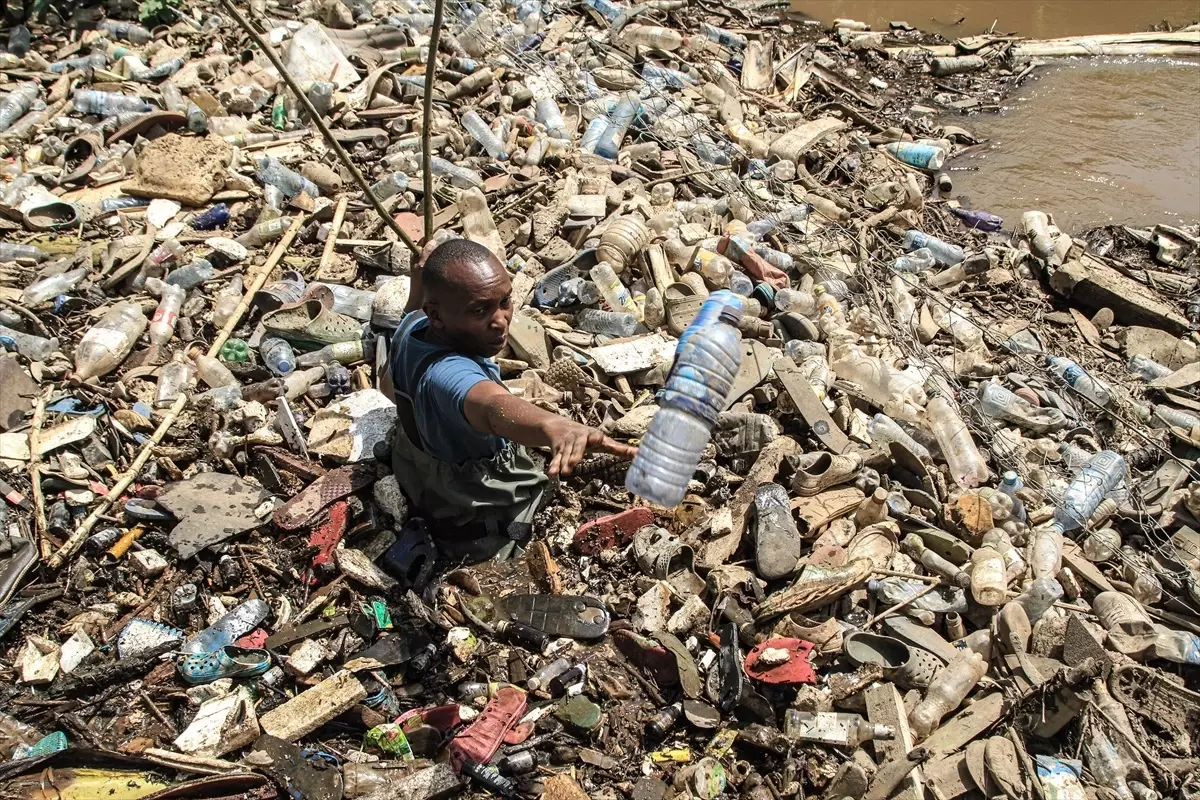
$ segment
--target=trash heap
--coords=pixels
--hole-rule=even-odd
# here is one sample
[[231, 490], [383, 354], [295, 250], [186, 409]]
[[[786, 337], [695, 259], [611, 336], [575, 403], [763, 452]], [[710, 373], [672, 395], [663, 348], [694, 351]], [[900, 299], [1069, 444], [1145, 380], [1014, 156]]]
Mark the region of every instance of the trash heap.
[[[1196, 797], [1200, 738], [1200, 421], [1196, 229], [1110, 227], [1071, 236], [1037, 209], [1008, 222], [953, 200], [953, 159], [975, 140], [941, 115], [990, 105], [1035, 67], [1009, 37], [977, 37], [934, 59], [920, 46], [937, 41], [899, 23], [884, 33], [844, 20], [832, 32], [792, 19], [780, 4], [454, 2], [439, 25], [423, 0], [309, 1], [231, 7], [201, 3], [115, 4], [72, 12], [36, 7], [9, 35], [0, 112], [3, 154], [0, 415], [5, 524], [0, 544], [0, 780], [5, 797], [219, 797], [428, 800], [465, 793], [578, 798], [1056, 798]], [[507, 562], [445, 564], [383, 457], [397, 416], [382, 384], [390, 334], [403, 314], [428, 211], [438, 233], [481, 241], [510, 267], [515, 312], [500, 370], [515, 394], [642, 446], [633, 465], [595, 456], [557, 483], [531, 538]], [[429, 98], [424, 72], [432, 35], [440, 52]]]

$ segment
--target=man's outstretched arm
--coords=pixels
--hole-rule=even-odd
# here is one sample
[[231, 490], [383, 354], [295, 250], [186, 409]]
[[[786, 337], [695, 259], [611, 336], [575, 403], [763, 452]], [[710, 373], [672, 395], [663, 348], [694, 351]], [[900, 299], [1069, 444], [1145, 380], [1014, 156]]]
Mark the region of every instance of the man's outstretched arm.
[[547, 474], [554, 477], [560, 474], [569, 475], [589, 450], [600, 450], [622, 457], [632, 459], [636, 453], [636, 448], [615, 441], [598, 430], [546, 411], [510, 393], [502, 386], [491, 381], [481, 381], [473, 386], [465, 396], [464, 415], [471, 426], [482, 432], [503, 437], [529, 447], [549, 447], [553, 454], [547, 468]]

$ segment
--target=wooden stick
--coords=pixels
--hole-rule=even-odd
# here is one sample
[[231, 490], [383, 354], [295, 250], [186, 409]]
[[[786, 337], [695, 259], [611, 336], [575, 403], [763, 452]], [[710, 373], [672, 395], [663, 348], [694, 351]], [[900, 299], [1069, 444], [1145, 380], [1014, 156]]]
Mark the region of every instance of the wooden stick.
[[333, 256], [337, 240], [337, 236], [341, 229], [349, 200], [346, 196], [342, 196], [338, 201], [318, 267], [317, 274], [323, 274], [323, 270], [327, 268]]
[[50, 555], [50, 544], [47, 538], [48, 524], [45, 509], [45, 499], [40, 480], [41, 461], [40, 448], [40, 435], [45, 413], [46, 401], [52, 389], [47, 389], [38, 399], [34, 410], [28, 439], [30, 452], [29, 473], [33, 497], [35, 529], [40, 553], [43, 560]]
[[426, 242], [432, 236], [434, 223], [431, 129], [432, 101], [435, 74], [437, 67], [437, 52], [443, 20], [443, 0], [435, 0], [433, 22], [428, 45], [429, 49], [425, 72], [422, 129], [421, 135], [423, 175], [422, 175], [424, 234]]
[[873, 617], [864, 624], [864, 629], [870, 628], [877, 622], [898, 612], [922, 597], [939, 588], [939, 584], [931, 584], [905, 600], [891, 607], [885, 611]]
[[[132, 483], [150, 457], [154, 450], [188, 404], [189, 396], [183, 392], [170, 408], [151, 438], [144, 445], [130, 466], [109, 490], [96, 507], [49, 560], [50, 567], [56, 569], [62, 566], [66, 558], [75, 553], [94, 526], [113, 503]], [[273, 269], [281, 259], [300, 229], [305, 216], [298, 215], [254, 277], [234, 312], [209, 349], [208, 356], [215, 357], [237, 326], [248, 309], [255, 293], [262, 288]]]

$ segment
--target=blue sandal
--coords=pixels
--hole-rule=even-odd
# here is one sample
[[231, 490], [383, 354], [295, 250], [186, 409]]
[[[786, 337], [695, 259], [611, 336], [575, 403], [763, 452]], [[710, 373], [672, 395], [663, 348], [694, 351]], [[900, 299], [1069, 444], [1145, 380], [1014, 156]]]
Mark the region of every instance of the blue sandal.
[[184, 681], [192, 685], [209, 683], [222, 678], [236, 678], [257, 677], [267, 672], [272, 664], [269, 652], [264, 649], [245, 648], [229, 645], [209, 653], [182, 655], [178, 656], [176, 662], [177, 670]]

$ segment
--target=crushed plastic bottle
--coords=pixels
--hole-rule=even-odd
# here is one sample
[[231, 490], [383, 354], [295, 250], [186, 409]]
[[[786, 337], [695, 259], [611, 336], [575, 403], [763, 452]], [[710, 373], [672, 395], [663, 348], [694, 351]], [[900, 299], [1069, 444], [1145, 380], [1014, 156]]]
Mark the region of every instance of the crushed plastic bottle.
[[148, 326], [148, 321], [139, 304], [128, 301], [120, 301], [112, 306], [81, 338], [74, 354], [76, 375], [82, 380], [103, 376], [118, 367], [131, 352], [137, 340]]

